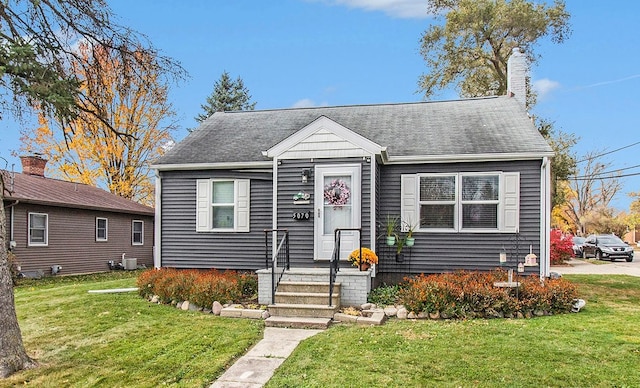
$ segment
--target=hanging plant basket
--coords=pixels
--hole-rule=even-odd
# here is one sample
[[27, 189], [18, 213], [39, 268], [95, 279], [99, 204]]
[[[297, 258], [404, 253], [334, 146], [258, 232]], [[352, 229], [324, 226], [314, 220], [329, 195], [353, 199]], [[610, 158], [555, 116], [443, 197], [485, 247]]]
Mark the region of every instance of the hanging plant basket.
[[388, 246], [392, 246], [395, 245], [395, 236], [387, 236], [386, 241], [386, 242]]

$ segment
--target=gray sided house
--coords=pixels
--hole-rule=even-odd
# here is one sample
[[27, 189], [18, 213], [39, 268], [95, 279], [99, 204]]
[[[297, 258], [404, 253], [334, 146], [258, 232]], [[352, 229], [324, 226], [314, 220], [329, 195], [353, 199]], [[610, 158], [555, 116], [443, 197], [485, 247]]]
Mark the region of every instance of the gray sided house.
[[130, 267], [144, 265], [150, 268], [153, 264], [154, 220], [154, 209], [123, 198], [96, 187], [44, 177], [46, 161], [36, 156], [22, 157], [23, 173], [5, 172], [5, 185], [10, 194], [5, 193], [4, 205], [7, 218], [9, 249], [15, 255], [22, 272], [28, 275], [73, 274], [109, 271], [109, 261], [120, 265], [124, 253], [125, 263]]
[[[157, 162], [156, 267], [257, 270], [265, 267], [264, 229], [284, 228], [290, 230], [291, 268], [326, 268], [334, 246], [334, 228], [362, 228], [363, 246], [374, 248], [381, 260], [372, 274], [380, 279], [397, 279], [408, 274], [448, 272], [458, 270], [490, 270], [500, 266], [500, 253], [505, 252], [509, 265], [532, 251], [538, 258], [539, 265], [526, 267], [526, 272], [549, 275], [549, 159], [554, 153], [532, 123], [519, 99], [505, 96], [452, 101], [252, 111], [217, 112]], [[405, 260], [396, 261], [396, 248], [386, 246], [384, 225], [387, 216], [398, 217], [415, 227], [415, 246], [404, 248]], [[347, 235], [342, 243], [342, 260], [357, 246], [357, 237]]]

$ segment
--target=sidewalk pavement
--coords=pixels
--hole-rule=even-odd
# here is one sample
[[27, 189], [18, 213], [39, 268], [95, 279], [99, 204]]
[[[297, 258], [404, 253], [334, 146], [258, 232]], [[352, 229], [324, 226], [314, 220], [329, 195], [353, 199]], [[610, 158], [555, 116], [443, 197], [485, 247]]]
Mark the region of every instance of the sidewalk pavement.
[[553, 266], [550, 268], [551, 272], [556, 272], [563, 275], [568, 274], [616, 274], [636, 276], [640, 277], [640, 257], [636, 257], [632, 262], [627, 262], [623, 260], [617, 260], [613, 262], [604, 264], [594, 264], [584, 260], [575, 259], [573, 258], [568, 261], [568, 265], [564, 266]]
[[266, 327], [264, 333], [264, 338], [243, 356], [236, 361], [225, 373], [210, 386], [210, 388], [234, 388], [238, 387], [249, 388], [258, 388], [264, 386], [273, 375], [275, 371], [293, 351], [301, 341], [314, 335], [321, 332], [323, 330], [291, 329], [270, 327]]

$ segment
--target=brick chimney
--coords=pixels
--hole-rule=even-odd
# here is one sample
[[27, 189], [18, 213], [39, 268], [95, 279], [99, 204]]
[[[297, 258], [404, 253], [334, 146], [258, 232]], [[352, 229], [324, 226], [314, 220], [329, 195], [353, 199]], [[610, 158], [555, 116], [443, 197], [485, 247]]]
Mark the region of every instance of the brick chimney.
[[519, 47], [514, 47], [507, 63], [507, 95], [513, 97], [525, 107], [526, 107], [527, 78], [528, 72], [528, 66], [526, 57]]
[[44, 177], [46, 164], [48, 160], [44, 159], [38, 155], [30, 155], [26, 156], [21, 156], [22, 170], [23, 174], [39, 176]]

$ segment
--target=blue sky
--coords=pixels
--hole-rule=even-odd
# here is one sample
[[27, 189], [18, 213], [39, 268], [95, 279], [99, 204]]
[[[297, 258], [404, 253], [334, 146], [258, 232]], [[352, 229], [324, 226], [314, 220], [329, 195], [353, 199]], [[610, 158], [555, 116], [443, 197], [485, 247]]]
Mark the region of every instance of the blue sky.
[[[417, 91], [417, 78], [426, 70], [419, 52], [419, 40], [422, 33], [433, 21], [426, 12], [424, 0], [240, 0], [236, 1], [208, 0], [107, 0], [121, 23], [146, 34], [161, 52], [178, 60], [191, 76], [172, 89], [170, 98], [175, 108], [180, 129], [174, 134], [178, 141], [187, 136], [186, 128], [197, 126], [194, 118], [201, 110], [200, 106], [211, 93], [215, 82], [226, 69], [234, 79], [240, 75], [256, 103], [256, 109], [422, 101], [422, 96]], [[532, 113], [554, 122], [557, 129], [578, 135], [581, 142], [573, 149], [580, 159], [587, 151], [606, 152], [640, 142], [640, 38], [637, 30], [640, 2], [622, 1], [613, 6], [599, 0], [567, 0], [573, 33], [562, 45], [543, 40], [536, 49], [542, 57], [532, 71], [532, 79], [540, 89], [539, 101]], [[8, 119], [0, 122], [0, 154], [20, 171], [19, 160], [10, 154], [20, 147], [18, 125]], [[604, 156], [601, 161], [611, 163], [613, 168], [623, 169], [640, 164], [640, 144]], [[624, 188], [613, 203], [620, 209], [627, 209], [630, 202], [627, 192], [640, 190], [640, 175], [623, 178]], [[457, 99], [454, 91], [447, 90], [434, 99]], [[640, 174], [640, 167], [623, 170], [621, 174]]]

